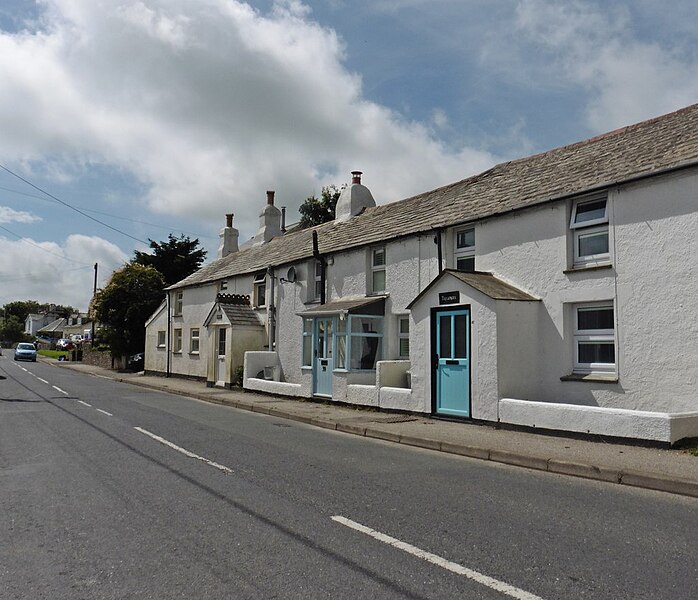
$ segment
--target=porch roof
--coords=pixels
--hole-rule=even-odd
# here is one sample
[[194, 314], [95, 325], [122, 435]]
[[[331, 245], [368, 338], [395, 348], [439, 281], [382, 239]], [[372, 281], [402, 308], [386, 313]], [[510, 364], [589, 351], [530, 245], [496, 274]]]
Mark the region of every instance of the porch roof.
[[368, 296], [356, 298], [341, 298], [337, 300], [320, 305], [314, 305], [305, 310], [297, 313], [302, 316], [314, 316], [331, 315], [343, 313], [354, 312], [358, 309], [370, 306], [373, 312], [377, 309], [381, 310], [382, 306], [371, 306], [379, 303], [384, 303], [386, 296]]
[[414, 298], [407, 307], [409, 309], [426, 293], [439, 281], [445, 277], [452, 276], [489, 297], [495, 300], [524, 301], [539, 301], [539, 299], [516, 287], [498, 278], [493, 273], [476, 271], [470, 272], [466, 272], [449, 269], [445, 269], [442, 273], [435, 278], [427, 287]]

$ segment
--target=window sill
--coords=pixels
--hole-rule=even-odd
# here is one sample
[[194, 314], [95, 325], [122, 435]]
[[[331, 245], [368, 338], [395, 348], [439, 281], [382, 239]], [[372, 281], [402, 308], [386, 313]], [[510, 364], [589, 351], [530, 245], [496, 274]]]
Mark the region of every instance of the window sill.
[[167, 347], [164, 345], [158, 345], [156, 348], [159, 350], [163, 350]]
[[560, 381], [581, 381], [586, 382], [609, 383], [618, 383], [619, 379], [616, 373], [576, 373], [574, 372], [566, 376], [560, 377]]
[[193, 356], [199, 356], [200, 354], [200, 352], [198, 351], [193, 351], [188, 353], [190, 354], [188, 355]]
[[600, 264], [578, 265], [572, 267], [563, 271], [564, 274], [571, 274], [575, 273], [592, 271], [601, 270], [612, 269], [613, 267], [612, 263], [608, 263]]

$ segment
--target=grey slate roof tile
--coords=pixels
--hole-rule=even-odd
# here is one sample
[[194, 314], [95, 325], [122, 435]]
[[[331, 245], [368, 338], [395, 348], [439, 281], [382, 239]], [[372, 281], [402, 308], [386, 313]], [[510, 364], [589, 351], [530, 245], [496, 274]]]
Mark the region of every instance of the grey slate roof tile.
[[312, 257], [312, 230], [318, 231], [320, 253], [329, 254], [362, 245], [383, 242], [398, 237], [428, 232], [435, 227], [445, 227], [469, 222], [626, 181], [698, 162], [698, 104], [657, 118], [610, 132], [590, 139], [532, 156], [499, 164], [481, 174], [396, 202], [376, 206], [345, 222], [330, 222], [308, 229], [289, 233], [261, 246], [245, 249], [214, 261], [169, 289], [201, 284], [235, 275], [249, 273], [271, 266], [287, 264]]

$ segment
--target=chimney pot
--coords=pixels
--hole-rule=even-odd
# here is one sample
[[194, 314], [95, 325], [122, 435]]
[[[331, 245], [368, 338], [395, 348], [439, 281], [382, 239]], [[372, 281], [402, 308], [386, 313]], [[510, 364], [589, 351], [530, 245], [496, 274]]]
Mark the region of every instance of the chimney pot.
[[266, 192], [267, 196], [267, 204], [273, 206], [274, 204], [274, 198], [275, 192], [273, 191], [268, 191]]
[[234, 215], [233, 213], [229, 213], [227, 214], [226, 215], [226, 226], [228, 227], [232, 227], [233, 225], [233, 219]]
[[361, 184], [361, 178], [362, 172], [360, 171], [353, 171], [351, 172], [352, 176], [352, 184]]

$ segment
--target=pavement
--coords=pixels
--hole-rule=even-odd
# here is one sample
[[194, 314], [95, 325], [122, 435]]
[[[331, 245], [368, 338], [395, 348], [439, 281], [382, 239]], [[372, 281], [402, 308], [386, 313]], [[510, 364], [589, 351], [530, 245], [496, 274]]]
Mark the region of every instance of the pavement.
[[399, 413], [243, 391], [238, 389], [208, 388], [203, 382], [177, 378], [170, 378], [134, 373], [125, 373], [81, 363], [46, 360], [52, 365], [160, 391], [181, 395], [350, 434], [478, 459], [555, 473], [694, 497], [698, 497], [698, 457], [691, 454], [688, 449], [651, 446], [639, 443], [583, 438], [546, 432], [498, 427], [494, 424], [448, 421], [421, 415]]

